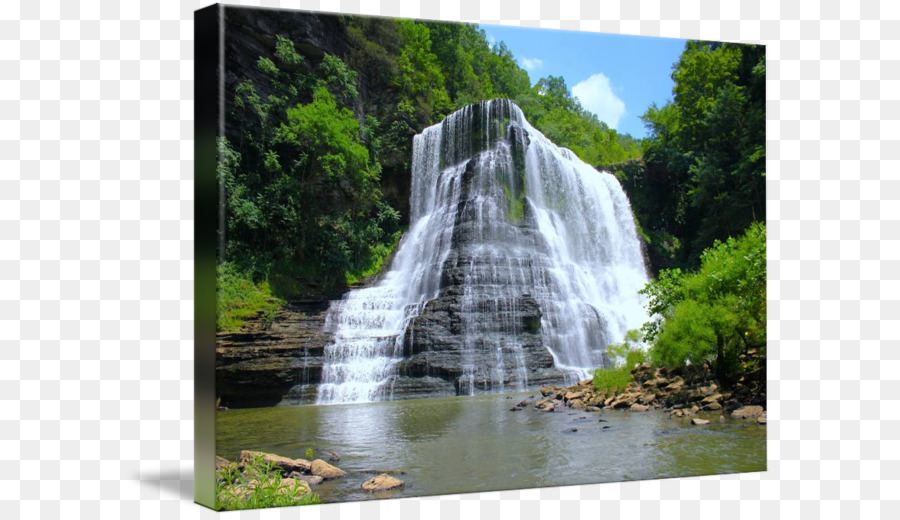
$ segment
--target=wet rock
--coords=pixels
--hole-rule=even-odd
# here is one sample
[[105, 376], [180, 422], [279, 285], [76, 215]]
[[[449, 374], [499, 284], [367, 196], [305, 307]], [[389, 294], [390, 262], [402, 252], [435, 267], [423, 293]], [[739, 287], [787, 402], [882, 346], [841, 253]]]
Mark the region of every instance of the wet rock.
[[331, 456], [329, 457], [329, 461], [332, 462], [338, 462], [340, 461], [340, 457], [339, 456], [335, 451], [331, 452]]
[[647, 411], [651, 408], [649, 406], [635, 403], [630, 408], [631, 411], [638, 412], [642, 412]]
[[573, 427], [569, 430], [572, 432], [576, 432], [579, 430], [575, 427]]
[[362, 485], [362, 489], [369, 492], [385, 491], [399, 488], [405, 486], [404, 482], [385, 473], [383, 473], [366, 481]]
[[564, 396], [564, 400], [567, 401], [573, 400], [580, 399], [584, 396], [584, 392], [567, 392]]
[[346, 476], [346, 472], [320, 459], [316, 459], [311, 464], [311, 473], [316, 476], [319, 476], [326, 480], [341, 478]]
[[714, 401], [705, 405], [704, 404], [703, 410], [714, 411], [721, 410], [723, 406], [719, 403]]
[[694, 417], [691, 421], [691, 424], [696, 425], [708, 425], [710, 421]]
[[591, 405], [587, 406], [585, 406], [584, 411], [591, 412], [600, 412], [601, 410], [599, 407]]
[[757, 417], [761, 415], [764, 411], [761, 406], [753, 405], [745, 406], [737, 409], [732, 412], [732, 416], [739, 419], [745, 419]]
[[545, 386], [540, 389], [542, 396], [546, 397], [552, 394], [555, 394], [560, 388], [557, 386], [549, 385], [551, 386]]
[[535, 405], [536, 408], [541, 408], [545, 406], [546, 404], [554, 402], [553, 401], [553, 397], [551, 396], [552, 397], [547, 397], [538, 401]]
[[270, 463], [281, 468], [286, 475], [294, 471], [302, 473], [310, 471], [311, 463], [304, 459], [292, 459], [274, 454], [248, 450], [243, 450], [240, 455], [241, 462], [246, 463], [260, 456], [264, 462]]
[[582, 400], [578, 399], [576, 399], [568, 402], [569, 406], [576, 410], [582, 410], [586, 407], [585, 406]]

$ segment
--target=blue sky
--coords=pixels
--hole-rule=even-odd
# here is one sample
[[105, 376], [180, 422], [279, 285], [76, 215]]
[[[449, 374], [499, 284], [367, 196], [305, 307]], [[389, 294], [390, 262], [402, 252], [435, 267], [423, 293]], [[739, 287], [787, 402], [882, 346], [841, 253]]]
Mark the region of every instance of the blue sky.
[[587, 109], [597, 114], [599, 118], [621, 133], [628, 133], [635, 137], [644, 137], [646, 132], [639, 118], [654, 101], [661, 106], [672, 97], [671, 65], [678, 60], [686, 40], [609, 34], [487, 25], [479, 25], [485, 31], [489, 40], [504, 41], [522, 67], [528, 70], [532, 84], [549, 75], [562, 76], [569, 87]]

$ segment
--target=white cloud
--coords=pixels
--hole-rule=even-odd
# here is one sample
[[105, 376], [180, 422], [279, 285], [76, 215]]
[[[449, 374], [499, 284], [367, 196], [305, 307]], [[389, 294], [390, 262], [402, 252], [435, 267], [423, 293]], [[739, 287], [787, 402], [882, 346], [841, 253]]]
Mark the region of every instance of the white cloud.
[[613, 91], [611, 83], [608, 77], [601, 73], [597, 73], [572, 87], [572, 94], [579, 99], [583, 107], [594, 114], [611, 128], [616, 129], [620, 119], [625, 114], [625, 104]]
[[526, 70], [531, 71], [541, 67], [543, 64], [542, 60], [537, 58], [524, 58], [521, 60], [521, 64]]

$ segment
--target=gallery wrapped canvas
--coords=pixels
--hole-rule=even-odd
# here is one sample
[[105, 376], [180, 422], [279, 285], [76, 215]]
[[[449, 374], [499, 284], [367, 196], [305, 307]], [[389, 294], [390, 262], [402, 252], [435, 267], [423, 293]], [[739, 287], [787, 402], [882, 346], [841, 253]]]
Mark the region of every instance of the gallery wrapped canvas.
[[636, 37], [214, 5], [196, 13], [196, 501], [216, 511], [766, 470], [765, 47], [752, 45]]

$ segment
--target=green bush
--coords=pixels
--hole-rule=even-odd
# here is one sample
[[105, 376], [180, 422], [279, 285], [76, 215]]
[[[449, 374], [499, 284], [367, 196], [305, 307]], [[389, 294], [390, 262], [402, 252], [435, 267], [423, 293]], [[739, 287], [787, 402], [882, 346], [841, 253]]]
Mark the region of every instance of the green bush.
[[317, 494], [298, 482], [293, 485], [284, 485], [280, 468], [259, 456], [243, 464], [243, 468], [236, 462], [219, 467], [216, 473], [217, 482], [216, 505], [219, 511], [316, 504], [321, 504], [321, 499]]

